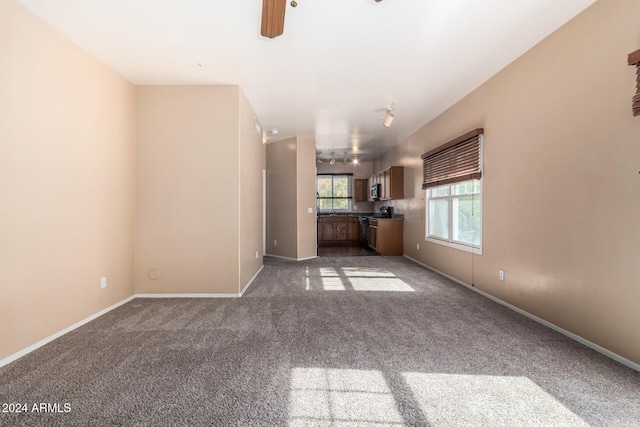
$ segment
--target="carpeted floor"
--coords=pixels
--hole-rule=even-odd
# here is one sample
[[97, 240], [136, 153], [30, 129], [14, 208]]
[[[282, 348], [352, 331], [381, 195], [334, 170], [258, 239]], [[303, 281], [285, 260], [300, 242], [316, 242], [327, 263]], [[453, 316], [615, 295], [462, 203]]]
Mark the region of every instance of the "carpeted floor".
[[27, 404], [27, 413], [0, 413], [0, 425], [92, 426], [121, 425], [173, 426], [178, 425], [227, 426], [523, 426], [627, 426], [640, 425], [640, 374], [401, 257], [336, 257], [297, 262], [265, 258], [265, 269], [241, 299], [136, 299], [0, 369], [0, 404]]

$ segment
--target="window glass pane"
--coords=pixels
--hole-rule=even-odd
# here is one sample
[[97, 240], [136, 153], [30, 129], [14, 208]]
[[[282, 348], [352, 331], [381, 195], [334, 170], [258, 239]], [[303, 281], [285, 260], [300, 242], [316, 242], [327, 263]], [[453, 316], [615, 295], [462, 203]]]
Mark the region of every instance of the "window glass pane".
[[456, 195], [475, 194], [479, 194], [480, 190], [480, 183], [477, 179], [472, 181], [468, 181], [458, 184], [453, 185], [453, 194]]
[[450, 190], [450, 186], [442, 186], [436, 188], [437, 192], [436, 198], [437, 197], [444, 197], [449, 196]]
[[330, 199], [319, 199], [318, 208], [321, 209], [332, 209], [332, 200]]
[[465, 194], [465, 183], [463, 183], [459, 184], [453, 185], [453, 193], [454, 195], [458, 195]]
[[348, 207], [348, 199], [333, 199], [334, 209], [347, 209]]
[[445, 239], [449, 238], [449, 199], [437, 199], [429, 201], [429, 235], [439, 237]]
[[465, 243], [476, 245], [480, 245], [480, 233], [481, 219], [480, 200], [478, 196], [463, 196], [453, 198], [453, 240]]
[[332, 181], [331, 176], [317, 176], [317, 192], [319, 197], [332, 197]]
[[349, 178], [345, 176], [333, 176], [333, 197], [349, 197], [348, 190], [348, 184]]

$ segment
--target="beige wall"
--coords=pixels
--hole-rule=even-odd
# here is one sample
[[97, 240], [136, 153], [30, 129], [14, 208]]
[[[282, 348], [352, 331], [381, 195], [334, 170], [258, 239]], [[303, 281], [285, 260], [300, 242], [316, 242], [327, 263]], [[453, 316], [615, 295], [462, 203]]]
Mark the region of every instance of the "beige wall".
[[[134, 290], [135, 128], [135, 88], [13, 1], [0, 0], [0, 229], [0, 360], [70, 326], [132, 295]], [[101, 289], [100, 278], [107, 276], [107, 288]]]
[[240, 130], [240, 152], [239, 156], [240, 178], [240, 226], [238, 230], [240, 246], [240, 292], [246, 285], [259, 270], [263, 264], [263, 171], [266, 167], [266, 147], [262, 142], [262, 138], [255, 128], [256, 115], [241, 88], [239, 92], [240, 102], [239, 120]]
[[[239, 163], [239, 117], [240, 105], [239, 86], [139, 86], [137, 90], [137, 169], [136, 248], [136, 293], [208, 293], [237, 294], [239, 289], [240, 170]], [[161, 275], [158, 280], [151, 280], [147, 274], [153, 269], [157, 269]]]
[[[327, 161], [317, 166], [317, 173], [352, 173], [354, 179], [367, 179], [379, 170], [374, 170], [374, 162], [370, 161], [354, 164], [350, 162], [345, 165], [341, 161], [336, 161], [335, 165], [330, 165]], [[352, 203], [352, 212], [373, 212], [374, 208], [374, 203], [370, 202], [363, 202], [355, 203]], [[368, 195], [368, 187], [366, 191]]]
[[[296, 137], [267, 144], [266, 151], [267, 179], [267, 213], [266, 254], [297, 259], [297, 188], [296, 184], [297, 164], [297, 157], [296, 153], [297, 145]], [[277, 240], [277, 246], [273, 242]]]
[[296, 162], [297, 224], [297, 258], [302, 259], [311, 258], [317, 256], [316, 231], [316, 174], [315, 141], [303, 138], [297, 138]]
[[[315, 187], [315, 141], [303, 138], [292, 138], [267, 144], [267, 237], [266, 254], [295, 259], [304, 259], [316, 256], [316, 210]], [[307, 212], [310, 207], [312, 212]], [[276, 239], [278, 244], [273, 244]]]
[[[640, 364], [640, 309], [640, 276], [638, 272], [638, 257], [640, 253], [640, 178], [640, 117], [632, 118], [630, 97], [635, 93], [635, 70], [626, 63], [627, 54], [640, 48], [640, 28], [637, 24], [640, 8], [638, 0], [600, 0], [381, 159], [377, 166], [404, 165], [406, 200], [393, 202], [399, 212], [405, 214], [405, 254], [476, 287], [635, 362]], [[483, 255], [473, 255], [424, 241], [424, 193], [421, 189], [420, 154], [477, 127], [485, 127], [483, 198]], [[505, 270], [505, 282], [498, 281], [499, 269]]]

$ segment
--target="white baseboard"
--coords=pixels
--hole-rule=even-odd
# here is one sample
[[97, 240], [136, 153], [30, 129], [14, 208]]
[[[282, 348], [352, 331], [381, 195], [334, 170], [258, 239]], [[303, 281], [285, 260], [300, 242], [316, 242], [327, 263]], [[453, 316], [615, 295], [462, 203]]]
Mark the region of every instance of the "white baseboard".
[[264, 267], [263, 264], [259, 269], [240, 292], [236, 294], [237, 293], [140, 293], [135, 295], [135, 297], [140, 298], [238, 298], [242, 296], [260, 273]]
[[137, 298], [166, 298], [164, 299], [173, 298], [238, 298], [240, 294], [230, 293], [232, 294], [212, 293], [142, 293], [133, 295]]
[[275, 258], [288, 260], [295, 261], [302, 261], [306, 260], [313, 259], [317, 258], [317, 256], [308, 257], [304, 258], [299, 258], [301, 259], [295, 258], [282, 256], [270, 254], [266, 254], [263, 256], [266, 256]]
[[47, 337], [28, 347], [0, 360], [0, 367], [4, 366], [47, 344], [52, 341], [75, 329], [76, 329], [118, 307], [136, 298], [237, 298], [242, 296], [253, 282], [264, 267], [263, 264], [246, 285], [240, 293], [236, 294], [205, 294], [201, 293], [191, 294], [136, 294], [129, 297], [88, 317], [54, 334]]
[[237, 293], [139, 293], [134, 296], [138, 298], [238, 298], [242, 296], [260, 273], [264, 267], [263, 264], [240, 292], [236, 294]]
[[239, 294], [239, 295], [237, 296], [242, 297], [246, 291], [263, 269], [265, 265], [261, 265], [257, 272], [254, 275], [245, 286]]
[[590, 348], [636, 371], [640, 371], [640, 365], [590, 341], [580, 336], [566, 330], [556, 325], [508, 303], [488, 293], [478, 289], [421, 262], [406, 255], [403, 256], [415, 263], [420, 265], [457, 283], [481, 295], [512, 310], [539, 323], [552, 329]]
[[43, 346], [56, 339], [82, 326], [116, 308], [134, 299], [137, 296], [133, 295], [88, 317], [62, 330], [43, 339], [28, 347], [0, 360], [0, 367], [4, 366]]

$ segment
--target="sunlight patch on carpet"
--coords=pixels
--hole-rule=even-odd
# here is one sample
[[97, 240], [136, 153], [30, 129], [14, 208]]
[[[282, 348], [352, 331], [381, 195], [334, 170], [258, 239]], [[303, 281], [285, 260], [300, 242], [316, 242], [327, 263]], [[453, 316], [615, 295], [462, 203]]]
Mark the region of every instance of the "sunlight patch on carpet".
[[352, 276], [361, 277], [396, 277], [394, 273], [385, 268], [377, 268], [355, 267], [344, 267], [340, 270], [348, 277]]
[[293, 427], [304, 426], [368, 425], [385, 426], [403, 426], [403, 419], [397, 409], [395, 400], [381, 372], [373, 371], [342, 369], [296, 368], [292, 370], [289, 408], [290, 420], [289, 425]]
[[407, 372], [402, 375], [413, 394], [428, 422], [433, 426], [450, 426], [454, 425], [475, 426], [548, 426], [588, 426], [587, 423], [564, 406], [557, 400], [526, 377], [513, 377], [469, 375], [435, 374]]
[[[383, 268], [357, 267], [344, 267], [340, 268], [326, 267], [318, 268], [322, 290], [333, 291], [338, 290], [343, 291], [347, 290], [364, 291], [399, 292], [414, 292], [413, 288], [394, 274], [388, 270]], [[315, 288], [307, 283], [305, 287], [307, 290]]]

